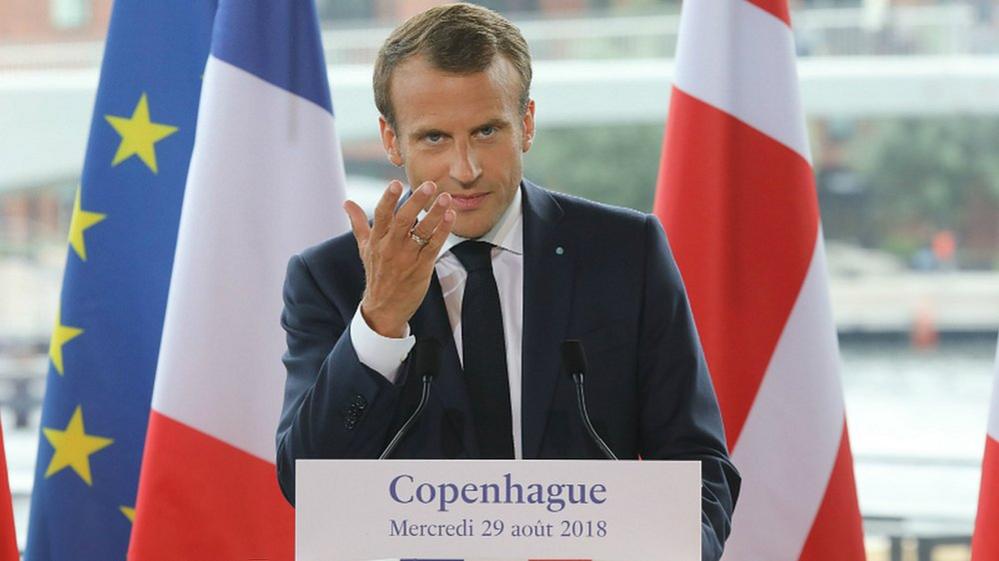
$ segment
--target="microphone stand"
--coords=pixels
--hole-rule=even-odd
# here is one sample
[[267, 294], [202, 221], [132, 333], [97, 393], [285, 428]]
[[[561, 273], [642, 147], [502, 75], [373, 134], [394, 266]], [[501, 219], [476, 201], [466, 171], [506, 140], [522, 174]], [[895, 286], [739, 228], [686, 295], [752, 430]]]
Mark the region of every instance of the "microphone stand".
[[593, 426], [586, 407], [584, 389], [584, 375], [587, 368], [585, 354], [582, 343], [576, 340], [565, 340], [562, 345], [562, 351], [563, 363], [573, 380], [575, 385], [578, 411], [586, 429], [589, 435], [607, 459], [618, 460], [615, 454], [597, 432]]
[[431, 385], [439, 363], [439, 344], [437, 340], [432, 338], [418, 340], [415, 349], [414, 374], [420, 375], [422, 380], [422, 391], [420, 400], [416, 408], [397, 432], [381, 454], [378, 459], [387, 459], [395, 450], [401, 441], [409, 432], [421, 415], [428, 401], [431, 390]]
[[424, 375], [422, 379], [422, 394], [419, 402], [416, 408], [403, 425], [379, 457], [379, 459], [384, 459], [388, 458], [402, 440], [408, 433], [413, 425], [420, 416], [429, 398], [432, 379], [432, 376]]

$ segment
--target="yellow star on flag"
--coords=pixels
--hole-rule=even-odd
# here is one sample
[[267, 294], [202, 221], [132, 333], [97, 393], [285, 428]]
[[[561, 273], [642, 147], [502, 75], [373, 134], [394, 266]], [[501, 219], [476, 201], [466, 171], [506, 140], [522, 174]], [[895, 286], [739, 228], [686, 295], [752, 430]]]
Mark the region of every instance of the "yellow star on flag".
[[70, 227], [69, 238], [69, 242], [82, 261], [86, 261], [87, 257], [84, 236], [84, 231], [94, 225], [102, 221], [106, 218], [105, 214], [86, 211], [81, 208], [81, 190], [79, 187], [76, 193]]
[[44, 477], [48, 478], [68, 467], [72, 468], [88, 486], [92, 486], [92, 479], [89, 460], [90, 455], [112, 444], [112, 439], [85, 434], [82, 406], [77, 406], [65, 430], [58, 430], [50, 428], [43, 428], [44, 435], [55, 450]]
[[118, 508], [122, 513], [130, 522], [134, 523], [135, 515], [135, 510], [134, 508], [122, 505]]
[[133, 155], [137, 155], [150, 169], [154, 173], [158, 173], [156, 156], [154, 147], [155, 143], [175, 133], [179, 128], [173, 126], [151, 122], [149, 112], [147, 95], [143, 93], [130, 118], [105, 114], [105, 118], [122, 138], [111, 165], [115, 166]]
[[61, 323], [61, 311], [57, 310], [57, 317], [50, 342], [49, 352], [49, 356], [58, 373], [64, 375], [64, 369], [62, 349], [63, 345], [82, 334], [84, 330], [79, 328], [66, 326]]

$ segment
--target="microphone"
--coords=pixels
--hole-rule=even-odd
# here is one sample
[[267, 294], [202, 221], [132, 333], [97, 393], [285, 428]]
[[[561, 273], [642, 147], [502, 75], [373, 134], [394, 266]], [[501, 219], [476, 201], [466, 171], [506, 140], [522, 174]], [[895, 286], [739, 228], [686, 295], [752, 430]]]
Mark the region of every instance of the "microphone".
[[413, 369], [410, 374], [418, 376], [422, 379], [422, 394], [417, 406], [413, 412], [397, 432], [381, 454], [378, 459], [387, 459], [395, 450], [401, 441], [409, 432], [423, 412], [430, 394], [432, 382], [438, 368], [440, 357], [440, 343], [434, 338], [423, 338], [417, 340], [413, 355]]
[[581, 418], [591, 439], [600, 449], [607, 459], [619, 460], [603, 439], [598, 434], [592, 424], [586, 408], [584, 392], [584, 377], [587, 367], [587, 363], [582, 342], [577, 340], [564, 340], [561, 346], [562, 361], [563, 367], [571, 376], [575, 384], [578, 409]]

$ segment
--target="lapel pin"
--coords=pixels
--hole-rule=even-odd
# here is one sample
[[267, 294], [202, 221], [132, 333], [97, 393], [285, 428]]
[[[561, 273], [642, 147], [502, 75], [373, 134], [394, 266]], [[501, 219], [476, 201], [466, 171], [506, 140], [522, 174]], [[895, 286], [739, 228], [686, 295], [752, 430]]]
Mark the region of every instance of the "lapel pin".
[[561, 246], [557, 246], [555, 249], [555, 254], [560, 256], [564, 254], [564, 248]]

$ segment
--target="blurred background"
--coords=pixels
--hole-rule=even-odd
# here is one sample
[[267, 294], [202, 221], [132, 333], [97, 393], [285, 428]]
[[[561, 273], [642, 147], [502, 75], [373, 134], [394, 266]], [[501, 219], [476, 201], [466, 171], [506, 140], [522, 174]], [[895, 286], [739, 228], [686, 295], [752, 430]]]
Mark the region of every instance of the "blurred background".
[[[847, 412], [870, 560], [968, 560], [999, 324], [999, 3], [994, 0], [792, 0], [803, 104], [806, 110], [829, 260], [833, 303], [840, 339]], [[57, 306], [74, 193], [79, 180], [112, 0], [0, 0], [0, 406], [20, 543], [25, 537], [50, 333]], [[526, 159], [526, 175], [545, 187], [650, 212], [668, 103], [680, 6], [675, 0], [490, 0], [477, 2], [510, 16], [523, 30], [534, 56], [538, 138]], [[370, 83], [371, 65], [380, 43], [400, 20], [439, 2], [428, 0], [318, 0], [335, 109], [348, 175], [348, 194], [369, 208], [398, 171], [387, 163], [379, 143]]]

